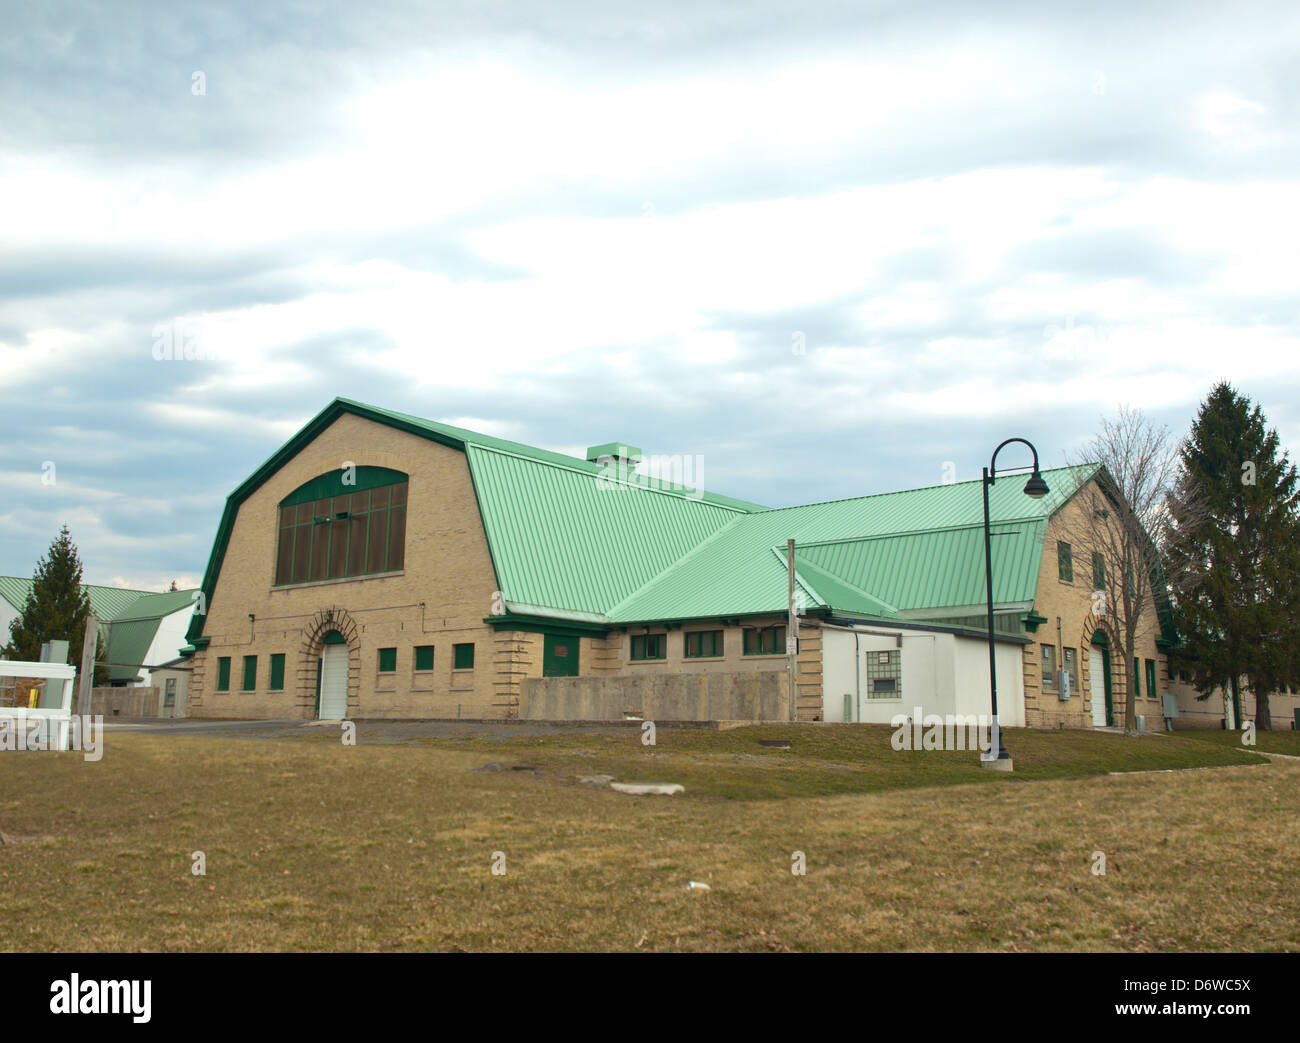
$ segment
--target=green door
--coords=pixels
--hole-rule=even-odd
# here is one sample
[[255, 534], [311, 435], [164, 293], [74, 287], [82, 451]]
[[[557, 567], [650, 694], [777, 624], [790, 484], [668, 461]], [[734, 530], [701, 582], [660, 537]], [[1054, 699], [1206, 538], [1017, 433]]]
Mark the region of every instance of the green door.
[[544, 634], [543, 676], [579, 676], [579, 638], [550, 634]]

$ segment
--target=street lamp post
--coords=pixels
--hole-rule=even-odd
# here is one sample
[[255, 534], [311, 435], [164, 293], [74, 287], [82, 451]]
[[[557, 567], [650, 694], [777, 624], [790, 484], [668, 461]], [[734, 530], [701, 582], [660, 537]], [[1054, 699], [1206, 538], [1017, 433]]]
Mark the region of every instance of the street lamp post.
[[1013, 761], [1002, 740], [998, 712], [994, 630], [994, 610], [989, 497], [989, 487], [996, 482], [996, 458], [1001, 449], [1013, 442], [1023, 443], [1030, 448], [1033, 455], [1032, 473], [1024, 489], [1025, 494], [1038, 500], [1049, 492], [1049, 488], [1041, 476], [1036, 448], [1025, 439], [1013, 438], [1004, 441], [995, 449], [988, 467], [983, 469], [982, 479], [986, 568], [987, 614], [992, 724], [991, 732], [992, 746], [987, 755], [982, 756], [982, 765], [993, 770], [1012, 771]]

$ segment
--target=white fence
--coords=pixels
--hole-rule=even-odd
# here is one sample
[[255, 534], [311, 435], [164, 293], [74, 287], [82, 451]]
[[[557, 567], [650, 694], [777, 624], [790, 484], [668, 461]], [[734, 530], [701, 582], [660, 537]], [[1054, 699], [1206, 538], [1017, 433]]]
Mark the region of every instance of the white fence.
[[20, 728], [23, 734], [29, 734], [32, 726], [29, 722], [35, 721], [40, 741], [51, 749], [70, 750], [71, 713], [76, 670], [73, 666], [65, 664], [4, 660], [0, 658], [0, 678], [11, 680], [42, 681], [36, 705], [0, 707], [0, 718], [15, 735]]

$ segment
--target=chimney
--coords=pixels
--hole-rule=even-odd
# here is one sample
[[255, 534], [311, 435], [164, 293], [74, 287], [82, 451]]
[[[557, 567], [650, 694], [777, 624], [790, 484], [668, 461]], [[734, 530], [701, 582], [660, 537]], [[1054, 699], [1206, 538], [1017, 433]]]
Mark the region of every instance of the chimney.
[[616, 466], [631, 471], [641, 462], [643, 455], [641, 449], [621, 443], [614, 442], [588, 448], [587, 453], [587, 461], [607, 465], [612, 461]]

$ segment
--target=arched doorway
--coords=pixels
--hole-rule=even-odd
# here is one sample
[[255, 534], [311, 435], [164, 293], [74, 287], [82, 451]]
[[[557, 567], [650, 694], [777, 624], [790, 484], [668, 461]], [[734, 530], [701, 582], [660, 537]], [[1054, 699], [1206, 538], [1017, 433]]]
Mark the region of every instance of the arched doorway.
[[1098, 629], [1093, 635], [1089, 648], [1090, 662], [1089, 679], [1090, 685], [1092, 721], [1094, 727], [1104, 727], [1113, 726], [1114, 720], [1112, 681], [1110, 656], [1105, 635]]
[[318, 663], [317, 686], [317, 718], [323, 720], [340, 720], [346, 718], [349, 655], [346, 640], [338, 630], [330, 630], [322, 638], [322, 653]]

